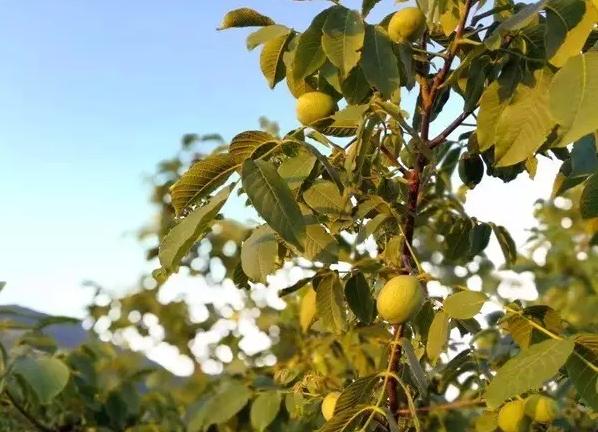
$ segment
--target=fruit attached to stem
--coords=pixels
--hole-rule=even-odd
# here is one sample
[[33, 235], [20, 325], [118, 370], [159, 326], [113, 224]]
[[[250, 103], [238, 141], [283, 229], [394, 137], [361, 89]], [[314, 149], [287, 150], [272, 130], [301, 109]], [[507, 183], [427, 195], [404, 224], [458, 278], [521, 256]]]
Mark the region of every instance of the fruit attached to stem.
[[311, 125], [333, 114], [338, 108], [334, 99], [326, 93], [314, 91], [305, 93], [298, 98], [296, 108], [296, 114], [299, 121], [306, 126]]
[[525, 402], [521, 400], [513, 400], [515, 401], [508, 402], [503, 405], [498, 414], [498, 425], [503, 432], [524, 432], [527, 428], [528, 424], [528, 420], [525, 416]]
[[535, 421], [541, 423], [551, 423], [556, 417], [558, 410], [555, 400], [549, 397], [541, 395], [532, 395], [526, 399], [525, 407], [525, 411], [528, 416]]
[[396, 12], [392, 17], [388, 26], [388, 32], [389, 36], [394, 42], [399, 43], [407, 41], [412, 42], [422, 35], [426, 27], [426, 17], [420, 9], [416, 7], [407, 7]]
[[393, 278], [388, 281], [381, 290], [377, 299], [377, 308], [380, 315], [383, 319], [393, 324], [403, 323], [411, 318], [419, 311], [424, 299], [422, 288], [417, 278], [411, 275], [401, 275]]

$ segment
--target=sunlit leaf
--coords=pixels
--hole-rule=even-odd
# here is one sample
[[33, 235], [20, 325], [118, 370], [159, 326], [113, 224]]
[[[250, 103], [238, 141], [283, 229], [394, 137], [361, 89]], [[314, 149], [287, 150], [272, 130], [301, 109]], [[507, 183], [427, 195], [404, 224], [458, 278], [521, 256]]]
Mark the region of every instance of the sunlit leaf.
[[570, 58], [561, 69], [555, 75], [550, 90], [550, 109], [554, 118], [561, 126], [564, 133], [560, 138], [559, 145], [567, 145], [598, 129], [598, 117], [594, 113], [598, 111], [598, 51], [591, 51], [584, 54]]
[[227, 200], [232, 188], [230, 186], [223, 189], [217, 194], [205, 205], [194, 210], [170, 230], [166, 236], [162, 239], [159, 250], [159, 258], [162, 269], [167, 275], [177, 271], [181, 261], [191, 248], [205, 233], [211, 223]]
[[487, 296], [481, 292], [469, 291], [460, 291], [447, 297], [443, 302], [446, 313], [453, 318], [460, 319], [466, 319], [474, 317], [475, 315], [479, 313], [482, 307], [487, 300]]
[[487, 388], [485, 394], [487, 406], [491, 409], [495, 409], [510, 397], [541, 387], [545, 382], [553, 378], [565, 363], [572, 352], [575, 345], [571, 339], [550, 339], [531, 346], [512, 358], [499, 369]]
[[52, 401], [52, 399], [62, 392], [68, 382], [70, 376], [70, 372], [67, 366], [61, 360], [51, 357], [40, 357], [36, 358], [28, 357], [23, 357], [16, 360], [11, 373], [19, 375], [26, 381], [33, 390], [42, 404], [46, 404]]
[[263, 432], [273, 422], [280, 408], [281, 400], [281, 395], [276, 391], [268, 391], [258, 395], [252, 404], [250, 414], [251, 425], [258, 431]]
[[278, 244], [274, 232], [269, 226], [265, 225], [254, 230], [252, 234], [243, 243], [241, 250], [241, 260], [243, 271], [250, 279], [255, 282], [266, 283], [266, 278], [278, 268], [277, 257], [278, 259]]
[[328, 273], [320, 278], [315, 286], [316, 294], [317, 312], [325, 327], [330, 331], [339, 335], [345, 329], [346, 323], [346, 316], [344, 307], [342, 286], [336, 273]]
[[248, 8], [240, 8], [228, 12], [224, 17], [221, 26], [218, 28], [221, 30], [236, 27], [268, 26], [275, 24], [271, 18], [267, 17], [252, 9]]
[[243, 188], [249, 197], [253, 206], [264, 220], [286, 241], [303, 251], [303, 246], [305, 235], [305, 228], [302, 215], [298, 205], [287, 185], [278, 174], [274, 165], [269, 162], [246, 160], [242, 169], [242, 178]]
[[342, 76], [346, 76], [358, 63], [361, 55], [360, 51], [364, 44], [365, 27], [364, 23], [359, 13], [340, 6], [335, 6], [328, 15], [323, 28], [322, 46], [329, 60], [340, 69]]
[[290, 40], [294, 36], [292, 34], [284, 34], [272, 39], [265, 43], [260, 56], [260, 65], [262, 72], [266, 78], [271, 89], [286, 76], [286, 68], [283, 60], [283, 56]]
[[206, 197], [212, 192], [227, 181], [239, 166], [234, 156], [227, 153], [221, 153], [208, 156], [194, 163], [170, 188], [172, 203], [176, 213], [179, 214], [185, 209], [194, 204], [199, 200]]

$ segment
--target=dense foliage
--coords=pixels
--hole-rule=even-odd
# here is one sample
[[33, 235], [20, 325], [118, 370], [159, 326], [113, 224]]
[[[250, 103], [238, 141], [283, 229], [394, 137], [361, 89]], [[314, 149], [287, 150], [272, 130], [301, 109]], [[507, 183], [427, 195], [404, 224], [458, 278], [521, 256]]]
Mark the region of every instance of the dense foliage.
[[[185, 382], [130, 362], [110, 345], [91, 343], [72, 352], [56, 351], [24, 337], [4, 357], [2, 403], [11, 409], [5, 425], [32, 424], [41, 430], [73, 430], [97, 427], [113, 430], [268, 431], [528, 431], [592, 431], [598, 420], [598, 161], [596, 141], [598, 98], [597, 3], [579, 0], [544, 0], [529, 5], [500, 1], [488, 6], [471, 0], [422, 3], [374, 24], [367, 17], [379, 1], [364, 0], [360, 12], [336, 3], [324, 8], [302, 33], [248, 8], [227, 13], [220, 28], [260, 27], [247, 38], [248, 49], [261, 47], [260, 66], [270, 88], [285, 80], [297, 103], [297, 117], [304, 125], [284, 134], [266, 120], [260, 130], [240, 132], [227, 144], [217, 136], [185, 136], [180, 154], [159, 166], [152, 200], [160, 209], [156, 223], [144, 230], [143, 236], [158, 235], [160, 246], [149, 250], [147, 259], [159, 261], [160, 268], [141, 280], [138, 293], [89, 307], [96, 324], [109, 321], [107, 335], [124, 344], [131, 331], [144, 337], [151, 333], [150, 315], [161, 325], [161, 340], [194, 359], [196, 340], [211, 339], [201, 361], [218, 365], [219, 374], [211, 377], [199, 372]], [[518, 252], [507, 228], [469, 216], [464, 207], [468, 192], [490, 176], [508, 182], [520, 175], [535, 176], [539, 157], [562, 161], [550, 200], [536, 203], [538, 226], [533, 229], [526, 249]], [[197, 320], [185, 300], [163, 301], [159, 295], [177, 272], [208, 286], [238, 287], [240, 302], [222, 307], [227, 299], [214, 299], [205, 320]], [[538, 301], [514, 299], [505, 294], [509, 272], [531, 276]], [[251, 353], [244, 342], [249, 324], [271, 339], [270, 347]], [[430, 128], [444, 108], [462, 105], [462, 109], [433, 136]], [[504, 264], [490, 261], [484, 250], [495, 240], [504, 253]], [[287, 302], [283, 310], [267, 298], [273, 289]], [[216, 143], [212, 152], [200, 155], [194, 148], [209, 141]], [[487, 199], [498, 213], [510, 205]], [[256, 225], [238, 218], [241, 213], [255, 215]], [[415, 107], [408, 107], [409, 95], [417, 95]]]

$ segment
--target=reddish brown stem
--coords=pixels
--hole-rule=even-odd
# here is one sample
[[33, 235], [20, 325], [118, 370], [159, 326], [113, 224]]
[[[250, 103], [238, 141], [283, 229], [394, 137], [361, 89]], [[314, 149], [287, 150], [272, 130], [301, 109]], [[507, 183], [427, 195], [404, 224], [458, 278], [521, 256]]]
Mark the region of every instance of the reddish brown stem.
[[[465, 7], [456, 30], [456, 34], [442, 68], [435, 76], [430, 87], [425, 77], [420, 83], [421, 117], [420, 139], [425, 146], [431, 147], [429, 136], [430, 121], [434, 104], [440, 89], [446, 79], [456, 53], [458, 44], [463, 34], [473, 0], [466, 0]], [[422, 176], [428, 160], [418, 151], [414, 167], [404, 175], [408, 183], [408, 195], [406, 204], [407, 210], [404, 222], [404, 244], [401, 252], [403, 264], [407, 273], [413, 273], [413, 267], [412, 246], [415, 229], [415, 223], [422, 180]], [[389, 359], [389, 370], [393, 372], [398, 373], [402, 351], [398, 341], [402, 335], [402, 326], [395, 326], [394, 344], [392, 344]], [[387, 386], [388, 400], [390, 412], [395, 414], [397, 421], [402, 413], [397, 392], [397, 384], [394, 379], [389, 379]], [[463, 121], [465, 117], [455, 126], [449, 125], [447, 136]], [[425, 35], [422, 39], [422, 43], [427, 44], [427, 39]]]
[[449, 135], [458, 127], [459, 127], [468, 116], [471, 115], [472, 111], [463, 112], [436, 137], [430, 141], [429, 145], [432, 149], [445, 142]]

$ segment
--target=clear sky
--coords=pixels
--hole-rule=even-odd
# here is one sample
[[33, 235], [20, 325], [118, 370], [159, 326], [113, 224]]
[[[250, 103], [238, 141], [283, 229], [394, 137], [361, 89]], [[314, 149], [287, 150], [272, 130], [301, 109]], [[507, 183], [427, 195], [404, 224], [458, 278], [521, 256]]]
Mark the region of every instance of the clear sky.
[[[241, 130], [257, 128], [257, 119], [261, 114], [279, 122], [283, 131], [295, 127], [292, 99], [284, 84], [270, 92], [258, 69], [258, 53], [245, 50], [246, 30], [215, 31], [225, 11], [242, 6], [254, 7], [281, 23], [303, 30], [315, 13], [328, 5], [325, 1], [259, 0], [100, 0], [5, 0], [0, 3], [0, 161], [0, 185], [2, 208], [0, 215], [0, 279], [9, 283], [0, 296], [0, 303], [16, 303], [47, 312], [81, 316], [92, 292], [81, 287], [82, 280], [92, 279], [118, 292], [134, 286], [139, 275], [147, 268], [133, 232], [151, 216], [144, 176], [152, 172], [158, 161], [175, 153], [182, 133], [220, 133], [228, 139]], [[531, 201], [550, 190], [550, 174], [534, 185], [525, 178], [500, 189], [498, 180], [472, 192], [470, 209], [484, 221], [492, 218], [514, 229], [520, 243], [525, 229], [531, 225]], [[384, 0], [375, 19], [391, 9], [393, 0]], [[346, 1], [347, 6], [358, 7], [359, 1]], [[449, 109], [444, 118], [449, 121], [455, 113]]]

